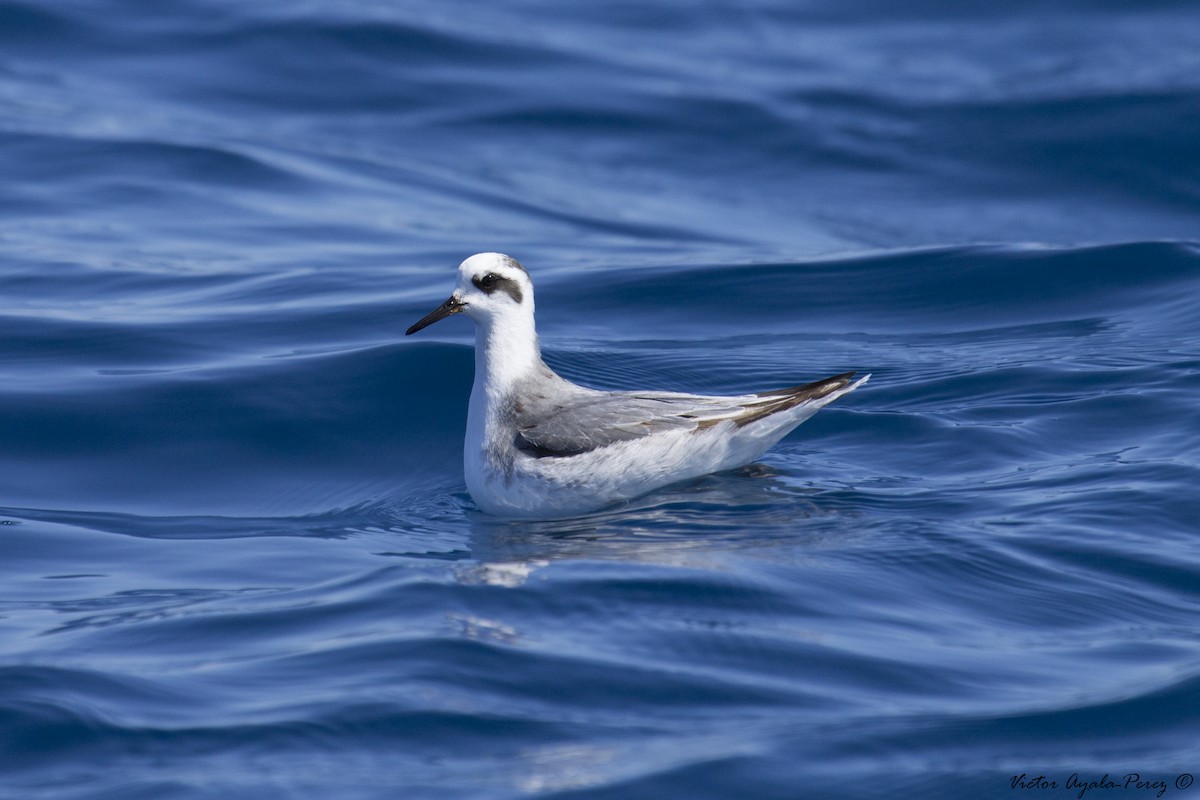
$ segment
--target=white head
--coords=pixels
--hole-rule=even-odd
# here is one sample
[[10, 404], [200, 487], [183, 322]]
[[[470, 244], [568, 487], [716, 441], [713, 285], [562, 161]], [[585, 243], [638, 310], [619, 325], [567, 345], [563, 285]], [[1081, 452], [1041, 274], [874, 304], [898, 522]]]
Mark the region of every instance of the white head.
[[500, 327], [533, 330], [533, 286], [528, 274], [520, 263], [506, 255], [495, 253], [481, 253], [472, 256], [461, 263], [458, 273], [458, 283], [450, 298], [407, 330], [406, 335], [410, 335], [450, 315], [463, 312], [485, 330]]
[[467, 259], [459, 266], [458, 283], [450, 298], [407, 330], [406, 334], [412, 334], [437, 321], [457, 313], [464, 313], [476, 322], [476, 386], [489, 386], [498, 391], [527, 375], [529, 370], [542, 365], [534, 322], [534, 303], [532, 282], [522, 265], [507, 255], [495, 253], [481, 253]]
[[470, 257], [460, 265], [457, 288], [448, 300], [408, 329], [407, 334], [411, 334], [443, 318], [461, 312], [476, 321], [476, 385], [489, 387], [498, 392], [527, 375], [531, 369], [543, 368], [534, 322], [534, 303], [532, 282], [523, 267], [511, 257], [495, 253], [483, 253]]

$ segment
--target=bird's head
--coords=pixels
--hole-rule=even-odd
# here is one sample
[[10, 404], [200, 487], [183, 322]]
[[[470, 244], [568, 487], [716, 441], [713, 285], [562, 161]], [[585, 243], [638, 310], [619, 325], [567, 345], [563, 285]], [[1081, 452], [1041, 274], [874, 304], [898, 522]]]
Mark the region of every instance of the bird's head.
[[409, 328], [405, 335], [412, 334], [444, 318], [461, 312], [472, 318], [476, 323], [487, 326], [504, 319], [528, 319], [531, 323], [533, 315], [533, 286], [528, 274], [521, 264], [509, 256], [496, 253], [482, 253], [471, 256], [460, 264], [458, 274], [458, 283], [450, 298]]

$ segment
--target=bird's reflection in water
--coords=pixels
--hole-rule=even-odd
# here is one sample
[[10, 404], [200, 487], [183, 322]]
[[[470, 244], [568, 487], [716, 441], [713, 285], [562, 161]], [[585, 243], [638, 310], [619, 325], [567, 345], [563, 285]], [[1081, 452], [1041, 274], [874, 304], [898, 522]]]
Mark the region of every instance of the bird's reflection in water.
[[848, 512], [843, 503], [823, 501], [823, 489], [792, 485], [762, 464], [716, 475], [660, 491], [605, 512], [571, 519], [544, 521], [505, 521], [468, 509], [473, 566], [462, 569], [464, 579], [504, 586], [522, 585], [537, 569], [562, 560], [617, 560], [708, 569], [719, 568], [730, 552], [785, 548], [821, 548], [829, 536], [846, 537], [845, 517]]

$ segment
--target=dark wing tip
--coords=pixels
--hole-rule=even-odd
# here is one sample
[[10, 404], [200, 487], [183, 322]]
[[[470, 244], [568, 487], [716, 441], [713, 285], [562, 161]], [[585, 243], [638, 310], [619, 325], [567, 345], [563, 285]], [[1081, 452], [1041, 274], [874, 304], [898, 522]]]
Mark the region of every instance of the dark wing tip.
[[787, 409], [793, 408], [806, 402], [822, 398], [847, 386], [856, 373], [851, 371], [807, 384], [778, 390], [756, 393], [756, 396], [770, 398], [769, 401], [755, 407], [749, 412], [734, 418], [735, 423], [740, 427]]
[[849, 384], [855, 375], [855, 370], [844, 373], [803, 385], [776, 390], [756, 393], [760, 397], [785, 397], [797, 398], [798, 403], [809, 399], [817, 399], [840, 389]]

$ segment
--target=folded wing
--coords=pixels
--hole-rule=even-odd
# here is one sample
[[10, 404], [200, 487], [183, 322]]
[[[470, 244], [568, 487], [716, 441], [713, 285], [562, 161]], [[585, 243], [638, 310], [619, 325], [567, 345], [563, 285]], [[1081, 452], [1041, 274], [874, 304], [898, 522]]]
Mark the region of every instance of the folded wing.
[[517, 448], [535, 457], [570, 457], [620, 442], [640, 438], [668, 430], [701, 430], [728, 420], [740, 427], [779, 412], [823, 397], [847, 385], [854, 373], [850, 372], [801, 386], [744, 396], [716, 397], [659, 392], [584, 392], [565, 402], [547, 403], [528, 402], [518, 407], [515, 413]]

